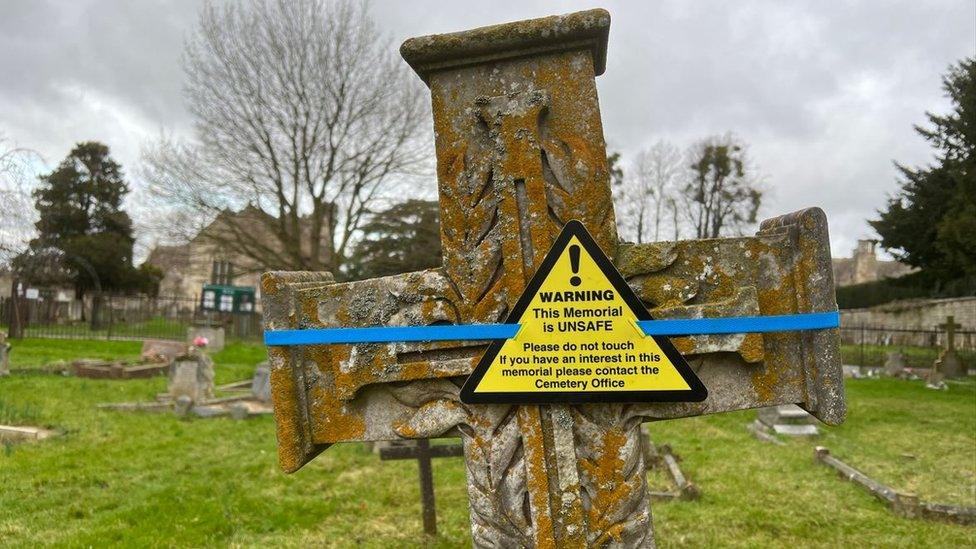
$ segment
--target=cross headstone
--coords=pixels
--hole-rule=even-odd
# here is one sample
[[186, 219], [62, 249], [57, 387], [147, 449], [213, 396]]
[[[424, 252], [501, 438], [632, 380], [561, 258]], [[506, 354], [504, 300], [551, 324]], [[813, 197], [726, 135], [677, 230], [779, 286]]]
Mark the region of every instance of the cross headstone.
[[459, 445], [454, 444], [431, 446], [428, 439], [421, 439], [407, 444], [386, 446], [380, 449], [380, 460], [394, 460], [417, 459], [420, 484], [424, 532], [429, 535], [436, 535], [436, 509], [431, 458], [446, 457], [458, 457], [463, 455], [463, 448]]
[[[390, 277], [338, 284], [329, 273], [271, 272], [261, 277], [266, 329], [286, 329], [503, 322], [566, 221], [580, 220], [656, 318], [692, 318], [836, 311], [826, 219], [820, 209], [810, 209], [763, 221], [757, 236], [633, 245], [618, 241], [595, 78], [604, 71], [610, 16], [604, 9], [590, 11], [407, 40], [400, 52], [430, 89], [433, 109], [444, 264], [440, 268]], [[485, 341], [341, 345], [270, 346], [269, 353], [280, 462], [284, 471], [295, 471], [335, 442], [462, 437], [466, 462], [472, 538], [474, 546], [529, 547], [654, 546], [640, 427], [643, 422], [797, 402], [821, 421], [833, 424], [844, 420], [845, 408], [837, 329], [817, 331], [680, 337], [671, 339], [709, 390], [703, 402], [535, 405], [465, 405], [458, 390], [488, 347]]]
[[933, 374], [937, 372], [946, 378], [952, 378], [963, 377], [967, 374], [966, 367], [955, 349], [955, 331], [963, 326], [954, 321], [954, 316], [946, 316], [946, 322], [936, 326], [945, 331], [946, 336], [945, 347], [940, 354], [933, 366]]

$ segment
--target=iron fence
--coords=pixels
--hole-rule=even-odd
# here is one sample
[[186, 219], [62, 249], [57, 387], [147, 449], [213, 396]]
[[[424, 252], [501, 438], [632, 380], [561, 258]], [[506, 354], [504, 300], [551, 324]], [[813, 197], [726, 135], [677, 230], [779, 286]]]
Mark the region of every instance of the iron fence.
[[[840, 331], [842, 361], [846, 365], [883, 367], [889, 352], [899, 351], [904, 357], [906, 366], [910, 368], [931, 368], [933, 364], [947, 344], [946, 332], [939, 330], [930, 330], [897, 328], [878, 326], [841, 326]], [[967, 364], [976, 365], [976, 330], [955, 330], [954, 345], [959, 354]]]
[[103, 293], [92, 293], [81, 299], [65, 300], [52, 293], [41, 292], [35, 298], [0, 297], [0, 329], [16, 337], [68, 339], [101, 339], [124, 340], [161, 339], [181, 340], [187, 337], [187, 329], [193, 325], [223, 326], [227, 339], [259, 340], [263, 331], [261, 313], [220, 313], [201, 310], [198, 298], [182, 296], [134, 296]]

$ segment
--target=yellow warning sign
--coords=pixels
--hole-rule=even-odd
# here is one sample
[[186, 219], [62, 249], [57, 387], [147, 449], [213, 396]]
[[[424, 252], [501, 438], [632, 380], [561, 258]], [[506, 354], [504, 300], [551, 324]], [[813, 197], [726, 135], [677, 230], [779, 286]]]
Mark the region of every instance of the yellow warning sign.
[[707, 396], [707, 390], [667, 338], [647, 336], [636, 322], [651, 319], [645, 308], [580, 222], [571, 220], [565, 227], [508, 318], [507, 322], [521, 324], [514, 338], [493, 343], [462, 388], [461, 400], [466, 403], [623, 402], [636, 401], [701, 401]]

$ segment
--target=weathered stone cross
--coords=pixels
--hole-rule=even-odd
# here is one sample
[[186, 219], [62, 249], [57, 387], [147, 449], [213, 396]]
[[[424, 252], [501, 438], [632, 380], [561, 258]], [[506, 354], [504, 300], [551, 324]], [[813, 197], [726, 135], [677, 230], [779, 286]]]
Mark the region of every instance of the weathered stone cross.
[[[631, 245], [617, 241], [595, 77], [603, 72], [610, 17], [603, 9], [408, 40], [400, 52], [431, 89], [435, 130], [444, 264], [439, 269], [336, 285], [329, 273], [267, 273], [262, 280], [267, 329], [503, 322], [566, 220], [581, 220], [656, 318], [688, 318], [832, 311], [836, 310], [825, 216], [819, 209], [806, 210], [765, 221], [755, 237]], [[708, 399], [698, 403], [555, 405], [464, 405], [458, 398], [459, 388], [486, 348], [486, 342], [269, 347], [281, 466], [293, 472], [334, 442], [461, 436], [465, 450], [473, 543], [477, 546], [517, 547], [654, 546], [639, 426], [641, 422], [797, 402], [827, 424], [841, 422], [845, 409], [836, 329], [827, 331], [674, 338], [708, 389]]]
[[961, 324], [955, 322], [954, 316], [950, 315], [946, 317], [946, 322], [938, 325], [937, 327], [944, 330], [946, 334], [946, 342], [945, 349], [951, 353], [955, 351], [955, 334], [956, 330], [962, 328]]
[[955, 332], [963, 326], [955, 322], [954, 316], [946, 316], [946, 322], [936, 326], [945, 331], [946, 337], [945, 347], [940, 353], [933, 367], [933, 374], [951, 378], [966, 377], [968, 368], [963, 362], [961, 358], [955, 351]]

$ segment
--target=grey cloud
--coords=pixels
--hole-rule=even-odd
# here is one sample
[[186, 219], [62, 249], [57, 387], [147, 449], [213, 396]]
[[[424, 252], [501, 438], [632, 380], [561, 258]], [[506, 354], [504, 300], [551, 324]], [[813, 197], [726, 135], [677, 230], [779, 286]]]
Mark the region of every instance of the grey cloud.
[[[628, 156], [661, 137], [683, 146], [704, 135], [733, 131], [745, 140], [765, 176], [770, 195], [763, 213], [768, 216], [811, 205], [822, 205], [830, 218], [835, 254], [847, 255], [856, 238], [870, 234], [866, 221], [896, 188], [893, 160], [921, 164], [929, 159], [929, 149], [912, 131], [912, 124], [923, 122], [924, 110], [945, 110], [939, 78], [949, 63], [976, 52], [976, 3], [965, 1], [894, 2], [704, 1], [669, 0], [653, 2], [606, 2], [613, 17], [607, 73], [598, 79], [608, 143]], [[140, 143], [164, 130], [187, 136], [193, 125], [182, 103], [180, 57], [184, 36], [192, 30], [201, 2], [86, 1], [68, 3], [0, 0], [0, 129], [21, 145], [37, 148], [51, 163], [60, 159], [76, 140], [95, 138], [107, 141], [131, 175], [136, 173]], [[394, 46], [407, 37], [594, 7], [592, 3], [531, 1], [465, 2], [383, 0], [375, 3], [372, 11]]]

